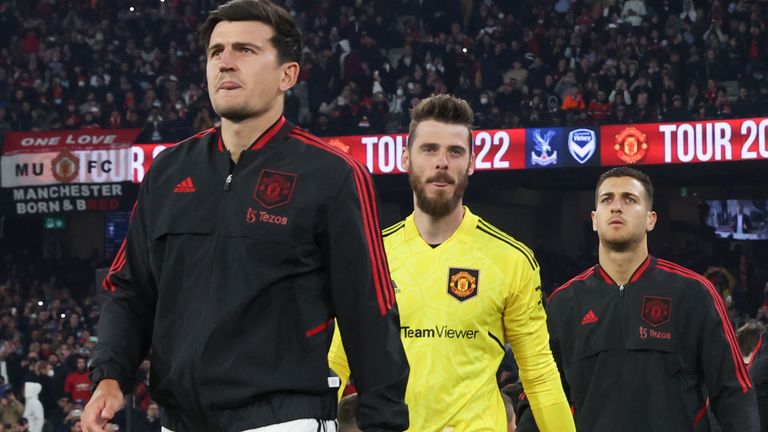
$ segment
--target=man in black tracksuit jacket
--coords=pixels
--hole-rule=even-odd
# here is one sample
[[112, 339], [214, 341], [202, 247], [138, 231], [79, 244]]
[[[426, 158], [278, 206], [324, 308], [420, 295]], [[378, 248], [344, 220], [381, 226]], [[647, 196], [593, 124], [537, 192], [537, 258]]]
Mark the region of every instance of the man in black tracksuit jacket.
[[[286, 12], [267, 2], [244, 0], [218, 7], [228, 13], [250, 7], [244, 20], [234, 17], [212, 23], [208, 56], [208, 85], [214, 107], [223, 118], [222, 126], [198, 134], [159, 155], [144, 180], [126, 238], [103, 285], [107, 295], [98, 327], [99, 341], [94, 353], [92, 379], [98, 386], [83, 416], [87, 430], [99, 431], [122, 402], [122, 393], [131, 392], [136, 368], [151, 349], [151, 396], [164, 407], [162, 426], [176, 432], [237, 432], [270, 425], [292, 430], [320, 430], [336, 417], [336, 378], [331, 375], [327, 362], [334, 318], [338, 318], [360, 394], [358, 413], [360, 427], [366, 431], [402, 431], [409, 425], [404, 395], [409, 369], [399, 336], [399, 318], [383, 247], [372, 180], [364, 166], [293, 125], [282, 116], [282, 100], [269, 99], [269, 112], [253, 116], [256, 123], [266, 116], [275, 116], [251, 141], [235, 146], [244, 123], [242, 112], [266, 97], [275, 98], [296, 82], [299, 62], [276, 62], [274, 29], [292, 25]], [[264, 17], [280, 16], [283, 22], [269, 26], [247, 14], [261, 13], [264, 8], [272, 8]], [[301, 53], [300, 37], [294, 37], [294, 51]], [[295, 422], [302, 422], [303, 429], [294, 429]]]
[[[712, 430], [708, 414], [713, 413], [724, 432], [758, 432], [759, 426], [754, 389], [739, 350], [734, 331], [719, 293], [704, 277], [671, 262], [648, 256], [647, 233], [655, 226], [656, 214], [651, 209], [653, 190], [648, 177], [634, 169], [616, 168], [605, 173], [598, 183], [596, 210], [593, 214], [593, 225], [600, 239], [600, 263], [577, 276], [553, 292], [548, 300], [547, 313], [553, 353], [558, 361], [574, 411], [577, 430], [587, 432], [702, 432]], [[529, 410], [523, 405], [518, 432], [537, 430]]]

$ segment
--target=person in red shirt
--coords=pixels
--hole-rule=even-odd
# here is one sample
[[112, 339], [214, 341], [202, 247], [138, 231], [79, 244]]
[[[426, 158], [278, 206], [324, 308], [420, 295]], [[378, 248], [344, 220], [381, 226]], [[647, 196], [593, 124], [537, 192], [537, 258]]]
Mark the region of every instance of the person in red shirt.
[[91, 382], [88, 373], [86, 369], [87, 363], [85, 358], [79, 355], [76, 360], [77, 362], [77, 370], [68, 375], [65, 381], [65, 392], [70, 395], [72, 400], [82, 400], [85, 405], [90, 399], [92, 394], [91, 387]]
[[611, 113], [613, 108], [611, 103], [607, 100], [605, 91], [599, 90], [597, 93], [597, 98], [592, 100], [589, 104], [588, 109], [588, 114], [591, 120], [594, 122], [602, 123]]

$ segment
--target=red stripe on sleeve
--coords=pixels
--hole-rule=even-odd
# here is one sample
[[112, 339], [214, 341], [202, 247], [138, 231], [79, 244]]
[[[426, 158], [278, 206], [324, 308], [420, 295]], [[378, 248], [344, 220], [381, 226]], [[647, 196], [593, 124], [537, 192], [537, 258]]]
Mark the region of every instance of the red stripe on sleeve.
[[558, 288], [548, 297], [547, 301], [549, 301], [558, 293], [566, 289], [571, 286], [574, 282], [586, 280], [588, 278], [594, 273], [594, 266], [585, 271], [570, 280]]
[[[113, 275], [121, 271], [126, 262], [126, 255], [125, 251], [127, 240], [127, 236], [123, 241], [119, 250], [114, 259], [109, 271], [102, 284], [102, 288], [107, 291], [113, 292], [116, 291], [116, 287], [110, 279]], [[129, 223], [133, 220], [138, 204], [138, 199], [134, 204], [129, 221]]]
[[391, 288], [389, 271], [383, 246], [377, 214], [377, 208], [371, 176], [362, 165], [348, 155], [339, 151], [324, 143], [317, 138], [297, 128], [292, 131], [290, 135], [309, 145], [319, 148], [342, 158], [351, 168], [361, 207], [364, 229], [369, 251], [374, 282], [374, 286], [381, 314], [385, 315], [395, 303], [395, 298]]
[[709, 403], [709, 399], [707, 399], [705, 404], [697, 413], [694, 419], [693, 426], [694, 428], [698, 425], [705, 415], [710, 405]]
[[728, 318], [727, 312], [725, 306], [721, 297], [712, 284], [704, 277], [686, 268], [665, 260], [658, 260], [658, 267], [668, 272], [680, 275], [699, 282], [704, 286], [712, 299], [722, 324], [723, 330], [730, 347], [737, 377], [741, 385], [743, 391], [746, 392], [752, 387], [752, 383], [738, 347], [737, 338]]
[[311, 329], [306, 332], [306, 335], [308, 338], [313, 336], [321, 332], [329, 327], [330, 325], [334, 320], [335, 319], [330, 319], [330, 320], [319, 325]]
[[113, 275], [121, 270], [125, 263], [125, 255], [124, 251], [126, 244], [127, 239], [124, 239], [119, 250], [114, 259], [109, 271], [107, 275], [102, 283], [102, 288], [107, 291], [114, 292], [116, 289], [115, 285], [111, 281], [110, 279]]

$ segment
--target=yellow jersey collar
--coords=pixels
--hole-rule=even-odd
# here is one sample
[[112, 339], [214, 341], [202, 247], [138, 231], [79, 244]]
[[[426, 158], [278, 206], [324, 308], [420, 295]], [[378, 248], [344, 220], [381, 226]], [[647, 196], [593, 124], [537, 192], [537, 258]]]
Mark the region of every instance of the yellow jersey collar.
[[[467, 206], [463, 206], [464, 212], [462, 221], [458, 228], [444, 243], [448, 242], [455, 238], [460, 239], [471, 235], [474, 231], [478, 223], [479, 217], [472, 213]], [[415, 224], [414, 213], [412, 213], [405, 219], [404, 230], [405, 240], [408, 241], [415, 239], [420, 239], [423, 243], [424, 241], [421, 237]]]

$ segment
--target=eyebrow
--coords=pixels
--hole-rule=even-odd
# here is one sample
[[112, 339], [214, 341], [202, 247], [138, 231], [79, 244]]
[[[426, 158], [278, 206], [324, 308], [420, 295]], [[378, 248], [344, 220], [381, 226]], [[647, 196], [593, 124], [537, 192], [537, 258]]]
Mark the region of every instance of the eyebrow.
[[[622, 192], [618, 194], [623, 197], [632, 197], [637, 198], [640, 196], [632, 192]], [[612, 197], [616, 195], [616, 193], [614, 192], [605, 192], [599, 195], [600, 198], [607, 197]]]
[[[467, 149], [463, 146], [455, 144], [451, 144], [447, 146], [449, 150], [462, 149], [460, 150], [466, 151]], [[438, 146], [442, 145], [440, 143], [432, 142], [425, 142], [421, 144], [417, 147], [422, 148], [429, 146]]]
[[[231, 44], [234, 49], [240, 49], [246, 47], [253, 49], [255, 51], [259, 51], [259, 52], [263, 51], [263, 47], [259, 45], [253, 43], [247, 42], [234, 42]], [[210, 45], [207, 51], [209, 55], [213, 50], [218, 49], [224, 48], [225, 44], [218, 42], [220, 43], [215, 43]]]

